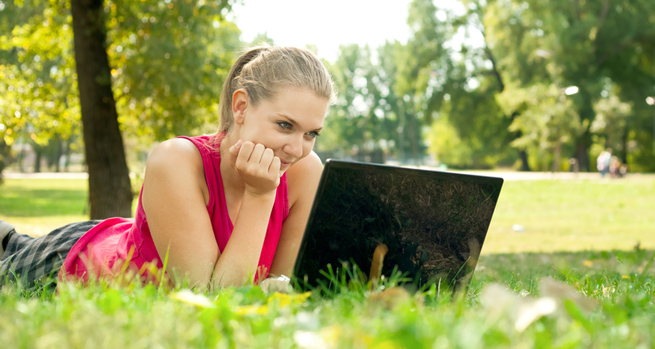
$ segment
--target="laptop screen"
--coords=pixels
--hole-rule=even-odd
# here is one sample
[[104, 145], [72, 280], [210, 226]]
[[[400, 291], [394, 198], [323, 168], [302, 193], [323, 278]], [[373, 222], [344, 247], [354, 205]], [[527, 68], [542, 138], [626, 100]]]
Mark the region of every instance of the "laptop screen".
[[395, 269], [418, 286], [437, 282], [455, 289], [468, 282], [476, 264], [503, 182], [501, 178], [332, 160], [327, 160], [294, 268], [294, 280], [304, 288], [316, 287], [325, 277], [329, 264], [333, 271], [355, 264], [365, 274], [369, 273], [376, 248], [384, 244], [387, 248], [381, 267], [381, 274], [389, 277]]

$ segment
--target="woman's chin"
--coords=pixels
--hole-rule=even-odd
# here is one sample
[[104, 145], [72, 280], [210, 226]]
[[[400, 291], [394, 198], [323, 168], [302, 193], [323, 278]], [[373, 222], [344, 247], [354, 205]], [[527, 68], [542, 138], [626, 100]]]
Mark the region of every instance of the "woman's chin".
[[281, 163], [279, 173], [280, 173], [280, 177], [294, 164], [290, 163], [283, 163], [285, 162]]

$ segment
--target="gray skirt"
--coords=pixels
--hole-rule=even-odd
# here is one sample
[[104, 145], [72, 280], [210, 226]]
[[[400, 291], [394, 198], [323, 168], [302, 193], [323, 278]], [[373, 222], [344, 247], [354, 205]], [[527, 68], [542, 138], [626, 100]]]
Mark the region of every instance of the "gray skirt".
[[57, 275], [66, 257], [73, 246], [84, 234], [100, 222], [100, 219], [69, 224], [54, 230], [46, 235], [36, 238], [14, 232], [10, 236], [4, 253], [0, 262], [0, 285], [20, 283], [25, 291], [35, 291], [56, 286]]

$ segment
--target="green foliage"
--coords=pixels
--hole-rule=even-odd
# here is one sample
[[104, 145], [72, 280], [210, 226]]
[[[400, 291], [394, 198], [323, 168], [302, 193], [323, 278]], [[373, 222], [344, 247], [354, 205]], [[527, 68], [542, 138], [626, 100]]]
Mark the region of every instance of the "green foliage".
[[[392, 98], [390, 88], [389, 73], [373, 63], [373, 52], [367, 47], [360, 47], [356, 45], [349, 45], [340, 47], [341, 53], [335, 63], [328, 64], [335, 82], [335, 87], [338, 93], [335, 105], [331, 107], [326, 122], [326, 128], [318, 142], [318, 149], [327, 152], [341, 149], [361, 160], [372, 160], [363, 158], [377, 152], [389, 152], [389, 145], [396, 133], [397, 119], [393, 113], [389, 113], [389, 102]], [[338, 155], [344, 157], [343, 153]]]
[[475, 168], [482, 169], [491, 168], [501, 164], [511, 163], [515, 158], [511, 148], [507, 146], [509, 136], [508, 131], [509, 121], [494, 98], [495, 92], [495, 87], [490, 85], [491, 81], [483, 80], [484, 85], [475, 90], [468, 90], [463, 84], [463, 80], [456, 84], [453, 78], [449, 84], [445, 86], [447, 94], [445, 99], [430, 131], [430, 152], [440, 161], [454, 168]]
[[[534, 84], [527, 88], [519, 88], [509, 87], [497, 96], [498, 103], [507, 114], [518, 112], [521, 116], [515, 120], [509, 127], [510, 131], [520, 131], [521, 136], [513, 141], [512, 145], [518, 148], [527, 149], [533, 154], [544, 154], [536, 158], [541, 161], [532, 164], [532, 168], [539, 170], [550, 170], [549, 165], [552, 161], [550, 154], [559, 159], [563, 147], [570, 153], [574, 146], [575, 140], [583, 131], [580, 126], [579, 118], [573, 107], [571, 100], [566, 98], [565, 91], [553, 85], [547, 86], [539, 84]], [[562, 169], [557, 165], [551, 168], [557, 171]]]
[[28, 4], [10, 1], [4, 3], [4, 8], [0, 12], [0, 27], [5, 34], [0, 36], [0, 93], [3, 97], [0, 101], [0, 133], [8, 144], [13, 144], [20, 135], [22, 130], [27, 132], [27, 139], [31, 139], [40, 144], [44, 144], [57, 133], [66, 139], [79, 131], [79, 103], [75, 78], [72, 45], [72, 28], [70, 24], [70, 16], [59, 2], [37, 1]]
[[470, 166], [470, 159], [472, 159], [472, 151], [468, 144], [462, 140], [457, 129], [449, 121], [446, 116], [442, 116], [434, 121], [428, 139], [430, 144], [429, 151], [441, 163], [447, 164], [451, 167], [458, 167], [458, 165], [465, 168]]
[[[607, 1], [585, 2], [577, 5], [561, 1], [552, 2], [501, 0], [487, 2], [466, 0], [448, 6], [425, 0], [415, 0], [410, 5], [408, 23], [412, 35], [406, 43], [388, 43], [376, 50], [354, 47], [343, 48], [338, 61], [332, 66], [340, 92], [344, 95], [331, 115], [331, 121], [338, 133], [319, 145], [322, 150], [338, 147], [364, 149], [388, 145], [387, 155], [399, 158], [421, 158], [426, 145], [430, 154], [451, 167], [485, 168], [513, 163], [519, 154], [511, 150], [527, 151], [529, 163], [538, 170], [566, 170], [569, 158], [576, 157], [582, 171], [590, 166], [596, 148], [610, 146], [633, 170], [653, 170], [652, 109], [647, 109], [644, 100], [647, 95], [655, 95], [655, 61], [653, 4], [647, 1], [614, 3]], [[579, 92], [565, 97], [564, 90], [575, 85]], [[626, 62], [633, 62], [626, 71]], [[369, 71], [377, 72], [371, 79]]]
[[[231, 7], [231, 1], [140, 1], [119, 1], [107, 1], [104, 7], [108, 32], [107, 50], [112, 68], [112, 82], [122, 129], [126, 137], [147, 138], [147, 144], [176, 135], [216, 131], [218, 120], [218, 98], [224, 78], [240, 47], [239, 31], [234, 24], [223, 19]], [[66, 3], [59, 1], [37, 1], [28, 3], [5, 1], [0, 12], [0, 84], [0, 134], [9, 145], [24, 134], [23, 143], [30, 139], [43, 145], [56, 134], [65, 140], [79, 133], [80, 113], [73, 50], [71, 15]]]
[[[539, 85], [552, 85], [551, 89], [578, 86], [581, 93], [569, 97], [572, 103], [570, 107], [579, 118], [578, 125], [567, 125], [572, 130], [574, 151], [583, 169], [588, 167], [590, 162], [588, 151], [592, 143], [592, 132], [599, 136], [595, 141], [612, 143], [625, 154], [628, 150], [625, 145], [632, 140], [630, 131], [624, 128], [627, 140], [621, 144], [608, 138], [612, 132], [610, 127], [591, 129], [598, 114], [604, 112], [597, 109], [603, 99], [612, 96], [620, 99], [620, 103], [644, 104], [643, 100], [653, 92], [655, 48], [653, 44], [655, 36], [653, 12], [655, 8], [651, 1], [625, 1], [621, 2], [599, 1], [576, 3], [561, 1], [529, 1], [497, 0], [483, 7], [482, 24], [486, 30], [487, 45], [497, 58], [498, 67], [506, 84], [519, 88], [532, 88]], [[537, 114], [543, 112], [542, 103], [536, 103], [530, 109]], [[550, 144], [544, 142], [538, 147], [541, 151], [552, 153]], [[645, 113], [635, 112], [632, 116], [637, 120], [648, 117]], [[535, 132], [532, 125], [527, 125], [521, 130]], [[556, 123], [555, 133], [561, 133], [561, 123]], [[556, 107], [557, 103], [545, 102], [552, 107]], [[625, 62], [635, 62], [627, 68]], [[514, 145], [519, 147], [523, 141], [518, 141]], [[627, 127], [632, 130], [634, 124], [630, 123]]]
[[229, 1], [191, 2], [146, 1], [140, 2], [118, 0], [108, 2], [106, 7], [109, 42], [108, 53], [111, 60], [113, 83], [121, 124], [128, 135], [146, 136], [151, 139], [162, 140], [178, 135], [200, 132], [214, 132], [218, 126], [218, 99], [224, 79], [241, 46], [238, 27], [223, 18], [229, 6]]

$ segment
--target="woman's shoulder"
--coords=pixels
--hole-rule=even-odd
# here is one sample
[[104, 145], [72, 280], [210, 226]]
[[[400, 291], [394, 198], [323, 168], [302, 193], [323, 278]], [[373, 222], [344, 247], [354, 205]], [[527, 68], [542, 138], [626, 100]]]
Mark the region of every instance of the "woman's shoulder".
[[319, 178], [323, 168], [322, 162], [317, 154], [313, 150], [310, 154], [289, 168], [287, 172], [288, 177], [288, 181], [296, 181], [306, 179], [318, 174]]
[[197, 147], [189, 140], [182, 138], [174, 138], [165, 141], [157, 145], [150, 154], [147, 160], [146, 168], [162, 168], [174, 170], [176, 169], [193, 168], [199, 165], [202, 167], [202, 157]]
[[316, 153], [312, 151], [309, 155], [290, 167], [287, 173], [287, 182], [289, 193], [289, 200], [291, 205], [301, 196], [309, 193], [313, 196], [319, 181], [323, 168], [322, 162]]
[[[174, 186], [182, 190], [200, 188], [206, 204], [209, 200], [209, 196], [207, 186], [205, 182], [204, 167], [202, 157], [197, 147], [189, 140], [182, 138], [174, 138], [163, 142], [156, 146], [147, 159], [144, 181], [144, 188], [149, 187], [160, 187]], [[143, 195], [145, 197], [153, 194], [151, 192], [144, 190]]]

